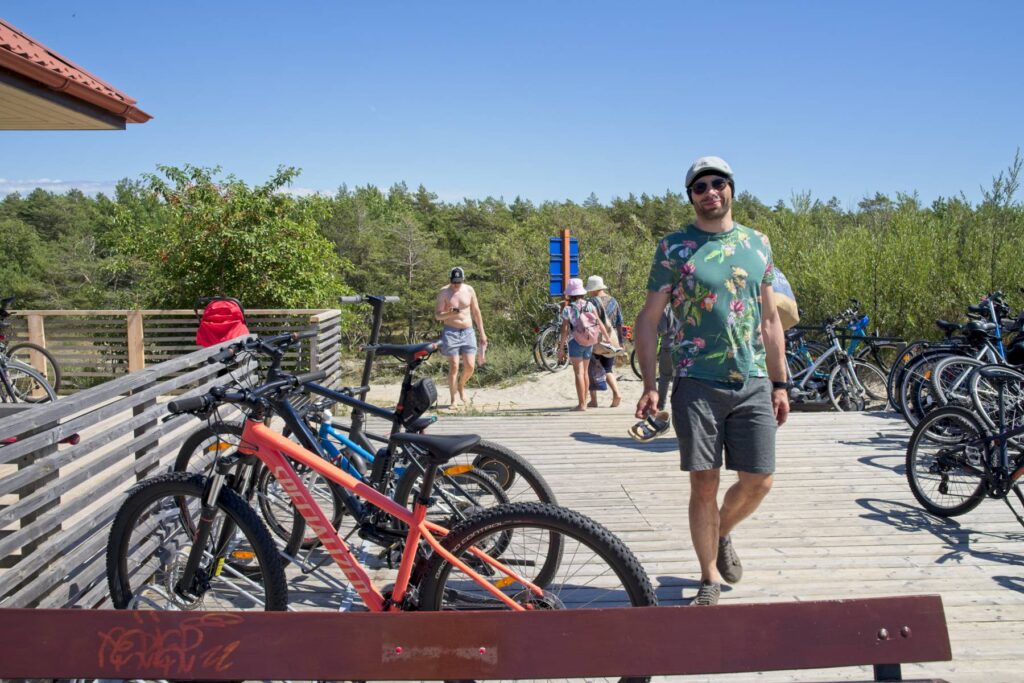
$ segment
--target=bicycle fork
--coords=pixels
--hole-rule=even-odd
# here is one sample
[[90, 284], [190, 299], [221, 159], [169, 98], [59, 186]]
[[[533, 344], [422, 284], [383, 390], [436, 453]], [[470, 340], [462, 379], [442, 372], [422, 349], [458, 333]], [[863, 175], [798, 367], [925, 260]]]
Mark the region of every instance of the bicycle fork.
[[[217, 501], [224, 483], [231, 468], [238, 460], [237, 456], [219, 459], [215, 465], [214, 474], [207, 480], [203, 495], [199, 519], [196, 528], [195, 536], [182, 573], [173, 590], [180, 595], [189, 598], [198, 597], [209, 588], [209, 582], [211, 578], [218, 575], [223, 566], [224, 558], [215, 554], [211, 572], [200, 572], [200, 565], [204, 557], [207, 544], [212, 536], [217, 510]], [[224, 524], [216, 548], [224, 548], [233, 531], [233, 523], [225, 516]]]

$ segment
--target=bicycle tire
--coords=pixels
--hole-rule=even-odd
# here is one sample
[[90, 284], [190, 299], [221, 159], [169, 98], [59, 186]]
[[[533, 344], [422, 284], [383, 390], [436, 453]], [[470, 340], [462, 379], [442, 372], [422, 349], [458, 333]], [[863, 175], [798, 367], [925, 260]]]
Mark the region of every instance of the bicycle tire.
[[[550, 486], [536, 468], [523, 457], [514, 451], [500, 444], [482, 439], [478, 444], [465, 453], [459, 455], [449, 461], [448, 465], [469, 464], [482, 469], [502, 486], [510, 502], [538, 502], [557, 505], [557, 499]], [[407, 507], [411, 505], [412, 499], [410, 495], [415, 480], [419, 478], [415, 465], [411, 465], [401, 477], [395, 489], [394, 499], [400, 504]]]
[[[281, 611], [287, 609], [288, 591], [283, 566], [273, 540], [253, 509], [234, 491], [225, 486], [218, 495], [216, 522], [222, 525], [211, 537], [211, 558], [201, 568], [208, 583], [200, 596], [183, 596], [175, 592], [175, 573], [191, 549], [194, 533], [182, 519], [182, 509], [190, 509], [198, 516], [206, 481], [202, 475], [174, 472], [153, 477], [134, 486], [117, 511], [107, 542], [106, 557], [108, 585], [113, 605], [119, 609], [151, 606], [160, 609], [212, 609], [221, 610], [254, 609]], [[236, 571], [234, 567], [243, 562], [250, 568], [247, 572]], [[219, 604], [208, 606], [207, 599], [220, 599]], [[151, 595], [166, 602], [164, 607]]]
[[890, 404], [894, 410], [900, 410], [897, 396], [897, 392], [901, 384], [903, 375], [903, 371], [907, 364], [914, 358], [924, 349], [928, 342], [923, 340], [919, 340], [910, 343], [906, 345], [901, 353], [894, 361], [888, 372], [887, 383], [887, 392]]
[[56, 394], [59, 393], [62, 379], [62, 375], [59, 363], [50, 351], [43, 347], [31, 342], [19, 342], [7, 346], [7, 355], [12, 359], [34, 368], [31, 362], [32, 352], [36, 352], [43, 356], [45, 360], [46, 371], [42, 373]]
[[905, 345], [893, 342], [866, 342], [857, 349], [855, 355], [855, 359], [871, 363], [880, 369], [886, 376], [893, 364], [899, 356]]
[[830, 372], [827, 383], [827, 391], [830, 401], [835, 409], [841, 412], [853, 410], [860, 411], [871, 411], [883, 409], [887, 404], [887, 398], [885, 394], [886, 376], [874, 365], [850, 359], [848, 362], [839, 362]]
[[[537, 568], [537, 564], [528, 560], [515, 562], [516, 571], [540, 587], [550, 587], [560, 569], [570, 573], [586, 566], [589, 570], [586, 576], [590, 583], [576, 599], [583, 602], [570, 602], [574, 608], [590, 606], [610, 607], [615, 602], [629, 602], [621, 606], [652, 606], [657, 604], [656, 596], [645, 571], [637, 558], [615, 535], [593, 520], [567, 508], [539, 503], [513, 503], [486, 510], [451, 529], [442, 543], [444, 548], [461, 559], [471, 556], [466, 552], [470, 547], [481, 546], [481, 540], [495, 533], [515, 533], [519, 528], [539, 530], [539, 546], [545, 557], [536, 572], [526, 572], [530, 568]], [[454, 598], [448, 583], [454, 566], [435, 552], [427, 560], [420, 586], [421, 608], [429, 610], [454, 609], [447, 601]], [[601, 587], [594, 585], [595, 577], [593, 571], [597, 566], [572, 553], [585, 547], [595, 554], [595, 559], [607, 564], [605, 571], [611, 571], [621, 585], [598, 596]], [[567, 548], [563, 540], [579, 541], [580, 548]], [[563, 560], [573, 562], [573, 568], [565, 568]], [[562, 586], [562, 588], [579, 588], [579, 586]], [[503, 556], [507, 561], [509, 551]]]
[[955, 351], [957, 347], [945, 344], [939, 345], [925, 341], [921, 341], [907, 347], [898, 359], [890, 373], [891, 402], [893, 403], [894, 409], [902, 411], [901, 404], [902, 398], [901, 391], [908, 371], [921, 360], [926, 358], [941, 357]]
[[[431, 498], [433, 503], [427, 510], [427, 519], [449, 528], [482, 511], [509, 502], [508, 496], [499, 484], [483, 470], [472, 466], [448, 465], [439, 468]], [[411, 508], [422, 487], [422, 472], [414, 465], [406, 469], [395, 491], [394, 500], [403, 506]]]
[[[237, 448], [244, 426], [238, 421], [216, 421], [203, 426], [191, 434], [181, 446], [172, 466], [172, 472], [190, 472], [210, 476], [217, 455], [226, 450], [230, 451]], [[256, 497], [255, 508], [262, 514], [265, 525], [281, 542], [285, 559], [295, 556], [305, 539], [305, 520], [294, 506], [290, 507], [291, 519], [283, 521], [283, 517], [269, 516], [267, 502], [261, 498], [267, 493], [259, 488], [261, 479], [267, 474], [266, 468], [260, 464], [251, 466], [259, 471], [250, 472], [244, 477], [237, 477], [232, 483], [232, 489], [251, 505]], [[244, 486], [248, 490], [238, 490]]]
[[558, 343], [560, 336], [560, 328], [556, 326], [549, 326], [540, 332], [537, 342], [540, 354], [541, 363], [544, 369], [550, 372], [556, 372], [563, 369], [569, 365], [568, 356], [567, 351], [563, 361], [559, 361], [558, 350]]
[[634, 348], [630, 354], [630, 362], [631, 368], [635, 376], [639, 379], [643, 379], [641, 370], [639, 362], [636, 355], [636, 349]]
[[928, 354], [921, 354], [916, 362], [910, 363], [905, 369], [899, 392], [900, 404], [900, 411], [910, 426], [914, 428], [933, 407], [934, 398], [930, 396], [930, 379], [935, 363], [950, 354], [942, 352], [933, 352]]
[[[514, 451], [500, 444], [482, 439], [476, 446], [450, 460], [448, 465], [465, 465], [470, 464], [483, 470], [500, 484], [511, 502], [537, 502], [557, 504], [556, 496], [550, 486], [536, 468], [523, 457]], [[393, 497], [400, 505], [407, 506], [411, 504], [409, 493], [412, 488], [412, 480], [418, 479], [419, 475], [415, 465], [410, 464], [397, 483]]]
[[[988, 429], [996, 429], [997, 425], [992, 416], [998, 412], [998, 389], [992, 386], [989, 380], [980, 373], [978, 367], [968, 379], [968, 389], [974, 411]], [[1010, 386], [1009, 396], [1004, 395], [1004, 407], [1006, 411], [1004, 429], [998, 431], [1006, 431], [1024, 424], [1024, 373], [1004, 365], [983, 365], [988, 372], [995, 372], [1011, 379], [1015, 380], [1016, 384]], [[1011, 443], [1019, 443], [1024, 437], [1020, 436], [1011, 438]]]
[[905, 464], [908, 483], [915, 498], [930, 513], [944, 517], [962, 515], [976, 508], [986, 496], [981, 459], [990, 457], [984, 441], [985, 432], [980, 422], [972, 412], [959, 406], [948, 406], [933, 411], [919, 423], [912, 434], [908, 445]]
[[9, 402], [21, 402], [37, 404], [51, 402], [57, 400], [56, 394], [43, 375], [30, 366], [9, 359], [1, 371], [5, 375], [0, 380], [0, 401]]
[[969, 407], [971, 403], [968, 380], [970, 373], [976, 368], [986, 364], [981, 361], [967, 356], [950, 356], [942, 359], [935, 364], [930, 380], [933, 393], [939, 405], [944, 406], [948, 404], [958, 405]]

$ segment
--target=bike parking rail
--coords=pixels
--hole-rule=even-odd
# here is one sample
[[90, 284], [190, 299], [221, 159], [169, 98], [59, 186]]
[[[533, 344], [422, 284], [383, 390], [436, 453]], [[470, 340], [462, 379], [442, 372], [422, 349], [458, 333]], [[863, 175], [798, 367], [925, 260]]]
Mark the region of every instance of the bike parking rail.
[[421, 680], [713, 674], [871, 666], [875, 681], [901, 680], [901, 664], [952, 659], [941, 597], [929, 595], [823, 601], [724, 605], [708, 607], [654, 607], [584, 610], [367, 613], [301, 612], [235, 612], [0, 609], [0, 638], [6, 653], [0, 661], [0, 676], [7, 678], [84, 678], [204, 680], [271, 679]]

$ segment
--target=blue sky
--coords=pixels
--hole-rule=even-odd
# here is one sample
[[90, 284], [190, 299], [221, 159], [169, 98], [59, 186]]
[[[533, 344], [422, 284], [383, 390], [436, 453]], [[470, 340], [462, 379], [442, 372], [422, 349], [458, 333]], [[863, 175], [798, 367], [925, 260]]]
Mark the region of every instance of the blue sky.
[[333, 192], [339, 185], [423, 184], [447, 201], [494, 196], [583, 201], [592, 191], [605, 204], [614, 196], [680, 190], [686, 166], [699, 155], [718, 154], [733, 164], [738, 186], [770, 204], [804, 190], [852, 209], [865, 194], [917, 191], [924, 202], [964, 192], [973, 202], [1024, 145], [1024, 39], [1024, 3], [923, 1], [801, 2], [427, 2], [239, 1], [0, 0], [0, 17], [136, 99], [154, 120], [116, 132], [0, 132], [0, 194], [26, 187], [104, 189], [163, 164], [217, 166], [249, 182], [263, 182], [281, 164], [302, 168], [295, 189]]

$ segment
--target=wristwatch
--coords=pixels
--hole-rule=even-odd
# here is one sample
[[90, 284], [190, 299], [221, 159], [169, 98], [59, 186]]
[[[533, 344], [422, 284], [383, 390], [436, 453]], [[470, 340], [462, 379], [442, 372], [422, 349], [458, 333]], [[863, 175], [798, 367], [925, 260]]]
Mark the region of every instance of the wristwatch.
[[772, 381], [773, 390], [777, 390], [779, 389], [788, 391], [792, 387], [792, 383], [787, 381]]

